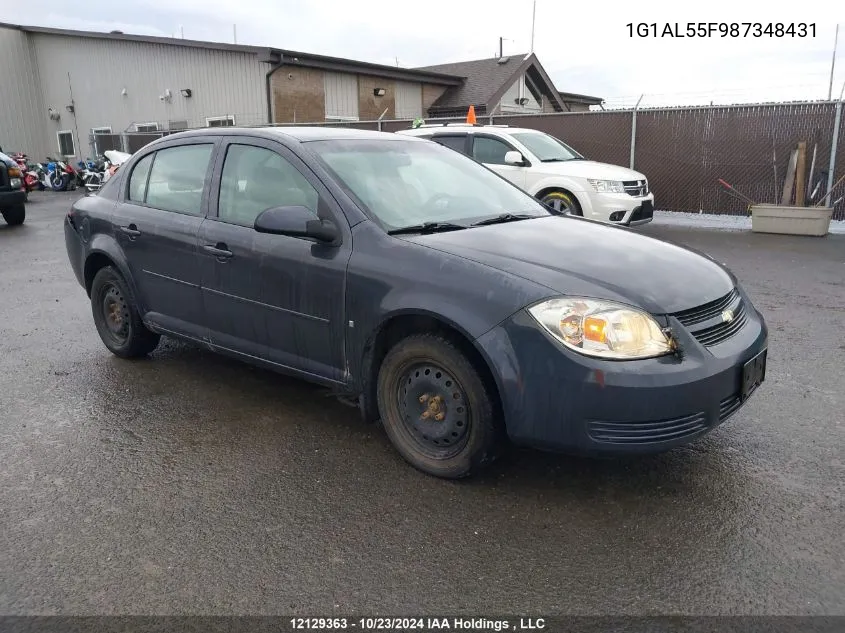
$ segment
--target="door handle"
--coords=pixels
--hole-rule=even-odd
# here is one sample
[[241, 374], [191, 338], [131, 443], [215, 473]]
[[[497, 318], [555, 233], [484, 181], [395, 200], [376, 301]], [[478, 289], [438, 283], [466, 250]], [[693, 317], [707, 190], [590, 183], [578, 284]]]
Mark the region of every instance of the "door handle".
[[222, 243], [218, 243], [215, 245], [211, 245], [207, 244], [202, 246], [202, 250], [214, 256], [218, 259], [228, 259], [233, 257], [233, 253], [228, 248], [226, 244]]
[[120, 231], [131, 238], [137, 237], [141, 235], [141, 231], [137, 229], [137, 227], [134, 223], [127, 226], [123, 226], [119, 227]]

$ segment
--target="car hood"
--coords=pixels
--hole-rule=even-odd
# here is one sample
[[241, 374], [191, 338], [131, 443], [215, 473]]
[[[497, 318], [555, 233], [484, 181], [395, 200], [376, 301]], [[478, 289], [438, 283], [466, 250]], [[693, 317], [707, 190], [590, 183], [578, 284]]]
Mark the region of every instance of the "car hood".
[[471, 260], [543, 285], [556, 293], [613, 300], [640, 307], [654, 314], [675, 313], [715, 300], [730, 292], [736, 282], [732, 274], [714, 260], [688, 249], [625, 229], [578, 218], [552, 216], [436, 234], [408, 236], [409, 241]]
[[647, 179], [642, 173], [624, 167], [588, 160], [569, 160], [569, 161], [537, 163], [536, 170], [539, 172], [602, 180], [629, 181]]

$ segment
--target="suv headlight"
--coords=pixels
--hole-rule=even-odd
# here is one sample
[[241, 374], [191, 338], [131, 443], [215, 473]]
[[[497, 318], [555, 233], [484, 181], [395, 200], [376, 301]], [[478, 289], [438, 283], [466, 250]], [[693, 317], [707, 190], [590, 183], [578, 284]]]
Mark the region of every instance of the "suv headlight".
[[655, 320], [648, 314], [637, 309], [610, 301], [573, 297], [546, 300], [527, 309], [543, 328], [567, 347], [584, 355], [610, 359], [643, 359], [664, 355], [674, 351], [673, 344]]
[[589, 179], [587, 180], [596, 191], [602, 193], [625, 193], [623, 182], [619, 181], [603, 180]]

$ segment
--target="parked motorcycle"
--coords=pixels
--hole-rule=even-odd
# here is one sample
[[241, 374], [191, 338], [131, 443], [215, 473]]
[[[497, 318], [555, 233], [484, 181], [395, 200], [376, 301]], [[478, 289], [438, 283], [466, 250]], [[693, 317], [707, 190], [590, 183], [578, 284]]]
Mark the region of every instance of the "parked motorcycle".
[[82, 185], [87, 191], [91, 192], [99, 190], [105, 181], [107, 171], [110, 166], [109, 161], [100, 159], [95, 162], [89, 158], [85, 161], [79, 161], [77, 173], [80, 179]]
[[63, 161], [54, 159], [48, 156], [46, 165], [44, 164], [47, 177], [48, 187], [54, 191], [64, 191], [70, 189], [72, 190], [76, 188], [76, 171], [69, 165]]
[[24, 186], [28, 194], [29, 193], [39, 187], [39, 177], [35, 170], [36, 166], [30, 162], [28, 156], [21, 152], [14, 152], [9, 155], [18, 165], [23, 177]]

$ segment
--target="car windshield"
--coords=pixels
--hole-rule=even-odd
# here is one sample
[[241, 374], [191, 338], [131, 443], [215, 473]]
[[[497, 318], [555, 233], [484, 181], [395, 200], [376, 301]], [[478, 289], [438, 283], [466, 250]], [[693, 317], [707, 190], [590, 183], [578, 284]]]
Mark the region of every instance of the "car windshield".
[[525, 215], [529, 218], [547, 216], [551, 213], [532, 197], [466, 156], [432, 142], [397, 138], [396, 140], [335, 140], [310, 142], [309, 146], [321, 159], [349, 194], [388, 231], [428, 223], [459, 225], [450, 229], [460, 228], [507, 213]]
[[554, 162], [583, 159], [584, 157], [576, 151], [558, 139], [547, 134], [539, 132], [527, 132], [523, 133], [513, 133], [511, 136], [524, 145], [542, 162]]

